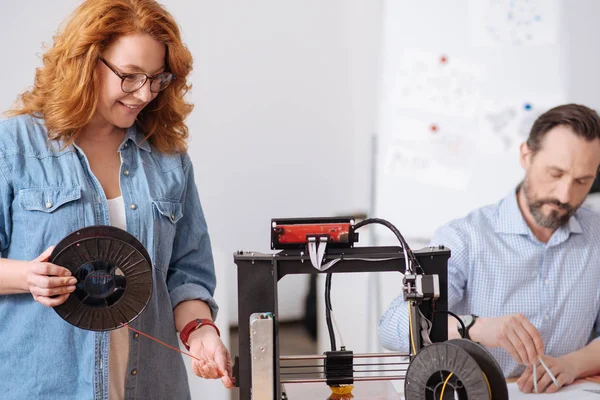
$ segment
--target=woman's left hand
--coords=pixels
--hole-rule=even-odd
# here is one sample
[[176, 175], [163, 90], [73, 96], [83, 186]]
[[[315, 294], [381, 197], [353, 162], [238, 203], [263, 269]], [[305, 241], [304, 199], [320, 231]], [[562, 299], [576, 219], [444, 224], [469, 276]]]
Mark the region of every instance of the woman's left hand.
[[229, 352], [214, 328], [210, 326], [204, 326], [191, 333], [187, 341], [190, 347], [190, 352], [195, 358], [192, 365], [194, 374], [205, 379], [221, 379], [223, 384], [227, 388], [233, 388], [232, 367], [232, 361]]

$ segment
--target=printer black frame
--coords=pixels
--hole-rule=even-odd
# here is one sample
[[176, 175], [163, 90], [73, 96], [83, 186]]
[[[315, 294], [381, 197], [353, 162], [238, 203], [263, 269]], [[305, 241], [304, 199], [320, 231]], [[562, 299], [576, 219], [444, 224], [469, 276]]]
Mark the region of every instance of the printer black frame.
[[[281, 399], [279, 342], [278, 329], [278, 281], [287, 275], [296, 274], [376, 272], [394, 271], [405, 272], [405, 260], [401, 247], [357, 247], [341, 249], [328, 249], [324, 263], [339, 258], [342, 259], [328, 270], [320, 271], [313, 267], [309, 256], [300, 250], [286, 250], [272, 254], [242, 251], [234, 252], [234, 261], [237, 266], [238, 278], [238, 306], [239, 358], [236, 363], [237, 379], [236, 384], [239, 388], [240, 400], [250, 400], [252, 392], [250, 334], [250, 318], [253, 313], [274, 313], [274, 379], [276, 399]], [[451, 250], [443, 246], [422, 248], [413, 252], [426, 275], [439, 275], [440, 296], [435, 302], [435, 310], [440, 312], [435, 314], [435, 320], [430, 335], [432, 342], [442, 342], [448, 340], [448, 315], [442, 311], [447, 311], [447, 265]], [[424, 302], [418, 306], [426, 318], [433, 320], [433, 311], [430, 302]], [[356, 258], [378, 260], [386, 260], [378, 262], [354, 260]], [[402, 288], [398, 288], [398, 294], [402, 294]]]

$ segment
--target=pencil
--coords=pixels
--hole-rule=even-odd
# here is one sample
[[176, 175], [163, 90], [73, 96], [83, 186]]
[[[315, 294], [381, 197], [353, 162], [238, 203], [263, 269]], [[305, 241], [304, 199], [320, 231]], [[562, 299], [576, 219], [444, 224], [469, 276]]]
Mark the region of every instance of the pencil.
[[[560, 387], [558, 382], [556, 378], [551, 371], [547, 366], [541, 357], [540, 356], [539, 360], [541, 364], [548, 374], [558, 389]], [[534, 366], [534, 374], [535, 372], [535, 364]]]

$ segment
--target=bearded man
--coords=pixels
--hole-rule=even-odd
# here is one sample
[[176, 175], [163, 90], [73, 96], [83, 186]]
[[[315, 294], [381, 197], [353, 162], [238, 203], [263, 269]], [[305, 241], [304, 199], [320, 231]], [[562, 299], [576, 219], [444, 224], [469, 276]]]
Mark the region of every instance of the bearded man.
[[[532, 392], [534, 385], [534, 369], [538, 392], [554, 392], [580, 378], [600, 373], [600, 340], [593, 340], [600, 332], [600, 214], [582, 206], [600, 168], [600, 118], [596, 112], [582, 105], [568, 104], [550, 109], [536, 120], [527, 140], [520, 148], [520, 162], [525, 171], [525, 177], [519, 185], [497, 204], [483, 207], [438, 229], [432, 240], [432, 245], [444, 245], [452, 250], [448, 265], [448, 308], [462, 318], [466, 333], [453, 318], [448, 318], [448, 339], [464, 336], [484, 345], [497, 360], [507, 378], [520, 376], [518, 386], [524, 392]], [[380, 321], [378, 334], [385, 348], [408, 352], [408, 320], [406, 303], [401, 294], [390, 306]], [[540, 366], [544, 363], [550, 373]]]

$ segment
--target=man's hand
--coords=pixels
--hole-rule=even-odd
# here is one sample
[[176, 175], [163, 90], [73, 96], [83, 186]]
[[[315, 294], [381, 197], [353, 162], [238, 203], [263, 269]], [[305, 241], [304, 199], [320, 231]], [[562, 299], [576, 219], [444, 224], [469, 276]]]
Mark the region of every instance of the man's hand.
[[496, 348], [500, 347], [506, 350], [517, 363], [527, 365], [532, 365], [537, 362], [540, 356], [544, 354], [544, 343], [538, 330], [527, 318], [520, 314], [514, 314], [506, 316], [491, 318], [478, 318], [476, 322], [471, 328], [469, 332], [471, 339], [490, 348]]
[[76, 278], [74, 278], [69, 270], [51, 263], [47, 262], [52, 252], [53, 246], [43, 252], [40, 256], [29, 262], [25, 277], [25, 284], [27, 289], [32, 295], [34, 300], [48, 307], [55, 307], [65, 302], [70, 294], [75, 290]]
[[[576, 369], [563, 357], [556, 358], [548, 356], [543, 356], [542, 359], [546, 365], [555, 377], [558, 382], [558, 386], [556, 386], [545, 369], [539, 362], [536, 366], [537, 382], [537, 387], [538, 393], [555, 393], [561, 388], [566, 385], [572, 384], [576, 378], [575, 371]], [[528, 366], [517, 382], [519, 389], [525, 393], [532, 393], [534, 389], [533, 376], [533, 366]]]
[[216, 379], [221, 378], [223, 385], [227, 388], [233, 388], [232, 373], [232, 361], [228, 351], [213, 327], [209, 326], [205, 326], [198, 329], [190, 334], [188, 341], [190, 348], [190, 353], [199, 360], [194, 359], [192, 365], [194, 374], [200, 377], [208, 379]]

